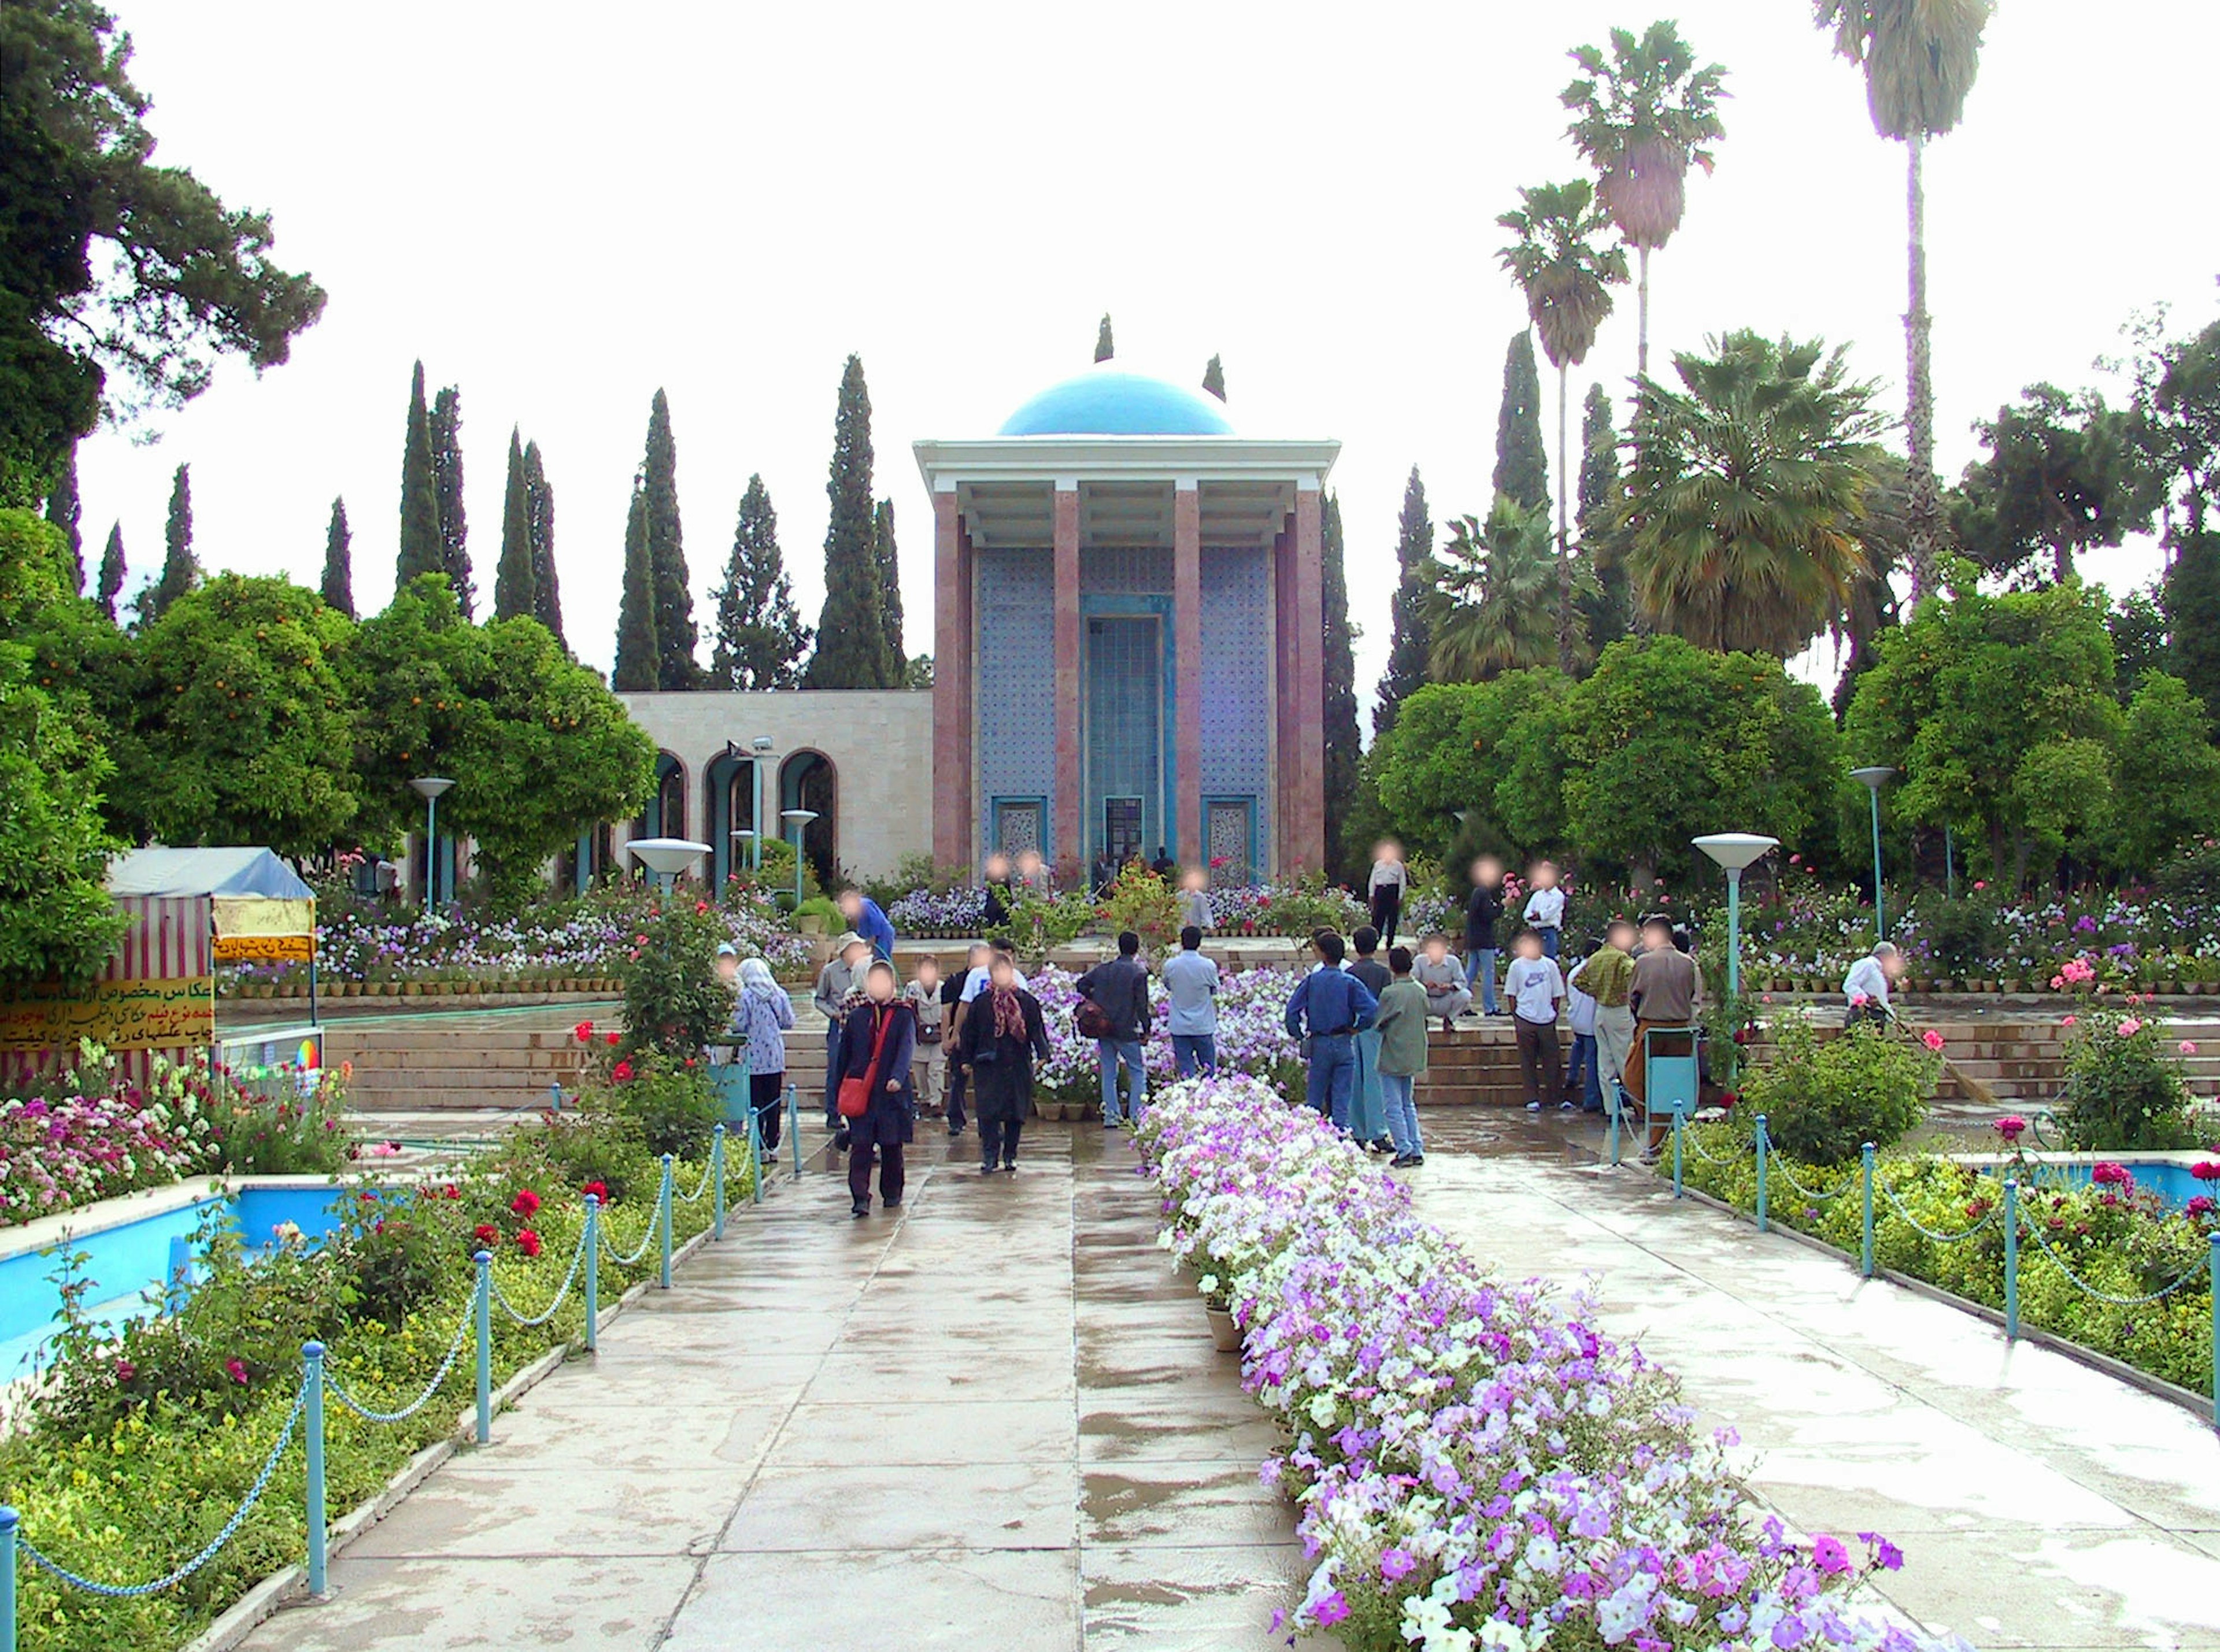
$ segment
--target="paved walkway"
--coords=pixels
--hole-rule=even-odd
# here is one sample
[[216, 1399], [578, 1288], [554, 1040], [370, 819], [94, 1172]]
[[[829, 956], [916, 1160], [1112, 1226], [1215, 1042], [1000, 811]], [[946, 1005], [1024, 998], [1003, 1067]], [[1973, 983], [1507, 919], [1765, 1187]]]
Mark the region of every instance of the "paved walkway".
[[[1692, 1202], [1674, 1204], [1668, 1187], [1630, 1168], [1608, 1173], [1570, 1165], [1552, 1127], [1498, 1119], [1491, 1155], [1430, 1151], [1419, 1200], [1424, 1213], [1509, 1274], [1594, 1278], [1607, 1324], [1677, 1372], [1707, 1424], [1734, 1427], [1754, 1458], [1754, 1486], [1799, 1529], [1888, 1535], [1908, 1555], [1886, 1593], [1907, 1615], [1983, 1649], [2220, 1649], [2220, 1443], [2208, 1423], [2048, 1350], [2017, 1344], [1973, 1316], [1884, 1282], [1864, 1282], [1844, 1262]], [[1445, 1147], [1480, 1132], [1462, 1119], [1426, 1125]]]
[[651, 1294], [605, 1331], [598, 1356], [574, 1361], [496, 1420], [493, 1448], [459, 1455], [332, 1566], [335, 1599], [280, 1613], [245, 1643], [260, 1652], [558, 1645], [581, 1652], [899, 1646], [1036, 1652], [1132, 1647], [1265, 1652], [1270, 1614], [1304, 1568], [1287, 1506], [1256, 1478], [1275, 1431], [1238, 1388], [1237, 1360], [1213, 1351], [1200, 1306], [1154, 1246], [1155, 1204], [1122, 1138], [1051, 1125], [1028, 1136], [1017, 1175], [980, 1178], [972, 1140], [921, 1131], [903, 1211], [851, 1222], [844, 1184], [819, 1169], [733, 1219], [726, 1243], [697, 1251], [669, 1294]]

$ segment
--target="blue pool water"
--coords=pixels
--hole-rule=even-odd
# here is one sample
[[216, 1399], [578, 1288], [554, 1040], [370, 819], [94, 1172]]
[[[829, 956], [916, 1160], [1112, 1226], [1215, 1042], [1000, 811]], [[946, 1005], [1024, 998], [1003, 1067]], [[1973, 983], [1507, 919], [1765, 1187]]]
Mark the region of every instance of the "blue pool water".
[[[2220, 1193], [2219, 1189], [2197, 1180], [2188, 1164], [2165, 1158], [2144, 1158], [2129, 1155], [2060, 1155], [2044, 1160], [2037, 1175], [2037, 1181], [2061, 1178], [2076, 1186], [2088, 1185], [2096, 1163], [2118, 1163], [2133, 1175], [2136, 1191], [2158, 1195], [2171, 1209], [2180, 1210], [2196, 1194]], [[2002, 1168], [1983, 1157], [1980, 1166], [1985, 1174], [2002, 1175]]]
[[70, 1237], [65, 1245], [0, 1258], [0, 1384], [30, 1374], [36, 1354], [51, 1334], [61, 1299], [53, 1275], [60, 1270], [63, 1249], [85, 1256], [80, 1273], [91, 1282], [83, 1299], [91, 1317], [112, 1324], [146, 1311], [164, 1288], [173, 1238], [190, 1241], [212, 1215], [227, 1215], [250, 1249], [267, 1246], [278, 1225], [290, 1221], [309, 1242], [320, 1241], [337, 1226], [336, 1209], [363, 1189], [317, 1186], [243, 1186], [228, 1195], [219, 1194], [96, 1232]]

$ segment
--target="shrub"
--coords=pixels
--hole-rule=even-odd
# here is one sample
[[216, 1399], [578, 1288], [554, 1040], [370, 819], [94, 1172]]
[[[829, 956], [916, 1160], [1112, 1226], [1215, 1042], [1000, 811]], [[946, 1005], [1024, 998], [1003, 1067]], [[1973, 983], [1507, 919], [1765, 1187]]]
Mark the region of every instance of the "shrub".
[[1947, 976], [1956, 981], [1987, 975], [2002, 944], [2002, 929], [1997, 904], [1984, 893], [1953, 898], [1939, 895], [1920, 896], [1911, 927], [1925, 944], [1927, 954]]
[[1036, 966], [1055, 948], [1067, 944], [1084, 932], [1095, 920], [1096, 908], [1088, 901], [1071, 895], [1045, 899], [1020, 889], [1010, 906], [1007, 922], [988, 932], [988, 939], [1006, 941], [1022, 964]]
[[2209, 838], [2198, 841], [2156, 869], [2151, 878], [2154, 892], [2166, 900], [2208, 908], [2220, 904], [2220, 843]]
[[329, 1069], [309, 1072], [290, 1066], [264, 1069], [219, 1069], [219, 1094], [209, 1107], [217, 1164], [229, 1173], [243, 1175], [330, 1175], [344, 1169], [353, 1156], [354, 1138], [343, 1125], [345, 1072]]
[[1105, 897], [1101, 910], [1101, 919], [1113, 933], [1131, 931], [1138, 934], [1147, 954], [1161, 957], [1174, 943], [1180, 927], [1176, 901], [1170, 888], [1161, 876], [1136, 861], [1126, 865]]
[[734, 990], [720, 979], [715, 969], [715, 948], [728, 938], [727, 928], [706, 901], [689, 901], [682, 896], [651, 907], [634, 938], [625, 977], [625, 1030], [623, 1049], [628, 1057], [650, 1050], [683, 1058], [698, 1055], [705, 1042], [727, 1025], [734, 1006]]
[[2170, 1050], [2156, 1020], [2137, 1013], [2133, 998], [2119, 1011], [2091, 1004], [2079, 1016], [2066, 1053], [2067, 1077], [2057, 1119], [2068, 1146], [2081, 1150], [2173, 1149], [2193, 1144], [2194, 1136], [2188, 1113], [2191, 1099], [2178, 1057]]
[[1802, 1018], [1784, 1019], [1776, 1027], [1774, 1058], [1742, 1075], [1740, 1104], [1733, 1115], [1754, 1131], [1756, 1114], [1767, 1114], [1768, 1138], [1784, 1153], [1813, 1164], [1837, 1164], [1858, 1157], [1862, 1143], [1891, 1145], [1922, 1119], [1939, 1074], [1939, 1057], [1919, 1042], [1876, 1024], [1862, 1023], [1839, 1037], [1822, 1041]]
[[698, 1157], [706, 1152], [715, 1125], [722, 1119], [722, 1108], [706, 1070], [694, 1057], [678, 1058], [644, 1051], [633, 1058], [616, 1063], [607, 1080], [589, 1094], [589, 1108], [614, 1113], [625, 1132], [634, 1137], [652, 1156], [670, 1153], [681, 1157]]

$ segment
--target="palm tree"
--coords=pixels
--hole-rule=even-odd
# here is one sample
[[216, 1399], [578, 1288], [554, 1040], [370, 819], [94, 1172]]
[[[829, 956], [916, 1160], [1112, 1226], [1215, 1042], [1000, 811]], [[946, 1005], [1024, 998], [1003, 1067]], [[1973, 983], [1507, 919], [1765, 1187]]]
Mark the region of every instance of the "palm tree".
[[1661, 627], [1704, 647], [1794, 655], [1828, 627], [1837, 626], [1871, 567], [1861, 522], [1872, 478], [1868, 446], [1885, 427], [1871, 383], [1849, 377], [1843, 350], [1741, 330], [1708, 341], [1709, 356], [1681, 352], [1673, 358], [1681, 392], [1644, 378], [1637, 388], [1637, 417], [1643, 429], [1626, 507], [1633, 525], [1626, 563], [1634, 602]]
[[1629, 275], [1623, 246], [1597, 244], [1612, 226], [1588, 180], [1521, 189], [1522, 207], [1499, 216], [1497, 222], [1518, 238], [1498, 255], [1521, 289], [1545, 353], [1558, 373], [1557, 466], [1558, 661], [1561, 670], [1572, 670], [1574, 650], [1573, 581], [1568, 535], [1567, 418], [1568, 368], [1583, 362], [1612, 305], [1609, 286], [1625, 284]]
[[1718, 63], [1697, 69], [1694, 54], [1671, 21], [1660, 20], [1637, 38], [1624, 28], [1610, 31], [1610, 59], [1597, 47], [1584, 45], [1569, 53], [1583, 73], [1560, 95], [1563, 104], [1576, 113], [1568, 135], [1598, 173], [1600, 199], [1624, 240], [1636, 249], [1637, 271], [1637, 372], [1648, 374], [1649, 254], [1663, 246], [1680, 226], [1685, 208], [1687, 175], [1692, 164], [1710, 173], [1715, 158], [1707, 146], [1724, 135], [1717, 111], [1724, 71]]
[[1556, 579], [1548, 507], [1525, 507], [1506, 495], [1497, 494], [1485, 525], [1469, 514], [1452, 521], [1437, 584], [1428, 592], [1429, 676], [1437, 683], [1485, 681], [1502, 673], [1550, 663], [1556, 647], [1550, 602]]
[[1983, 32], [1994, 9], [1994, 0], [1814, 0], [1815, 19], [1821, 28], [1833, 32], [1836, 53], [1863, 69], [1870, 115], [1879, 134], [1905, 143], [1907, 153], [1908, 270], [1906, 426], [1909, 468], [1910, 560], [1914, 602], [1932, 588], [1942, 532], [1938, 485], [1934, 470], [1930, 321], [1926, 308], [1923, 158], [1924, 142], [1956, 127], [1976, 75]]

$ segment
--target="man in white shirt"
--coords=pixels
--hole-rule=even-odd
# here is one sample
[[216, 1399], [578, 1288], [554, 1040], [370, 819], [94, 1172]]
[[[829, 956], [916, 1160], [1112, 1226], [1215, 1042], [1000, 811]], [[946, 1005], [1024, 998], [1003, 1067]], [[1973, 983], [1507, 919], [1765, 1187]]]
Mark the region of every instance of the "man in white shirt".
[[1904, 963], [1896, 946], [1886, 940], [1876, 940], [1869, 954], [1857, 960], [1851, 967], [1842, 986], [1849, 1005], [1845, 1025], [1855, 1025], [1861, 1019], [1885, 1022], [1889, 1017], [1890, 990], [1893, 982], [1902, 972]]
[[1530, 871], [1531, 893], [1523, 911], [1524, 922], [1541, 938], [1543, 957], [1553, 961], [1558, 958], [1566, 897], [1558, 884], [1558, 872], [1553, 863], [1544, 861], [1537, 863]]

